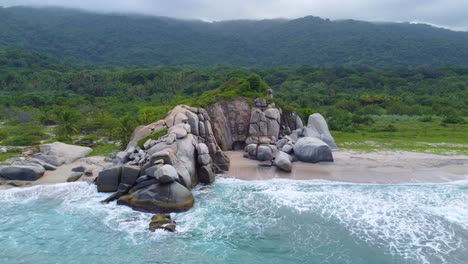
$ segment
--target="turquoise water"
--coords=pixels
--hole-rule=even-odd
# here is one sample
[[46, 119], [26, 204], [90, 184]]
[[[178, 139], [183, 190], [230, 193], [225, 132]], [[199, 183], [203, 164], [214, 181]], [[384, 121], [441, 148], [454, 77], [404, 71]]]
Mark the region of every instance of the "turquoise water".
[[85, 183], [73, 183], [0, 191], [0, 263], [113, 263], [335, 263], [467, 263], [468, 255], [468, 182], [412, 185], [367, 185], [281, 180], [250, 182], [221, 178], [211, 187], [195, 190], [197, 203], [190, 212], [172, 215], [178, 225], [176, 234], [162, 231], [151, 233], [147, 229], [151, 215], [132, 211], [128, 208], [114, 204], [104, 205], [99, 203], [106, 195], [96, 193], [96, 187]]

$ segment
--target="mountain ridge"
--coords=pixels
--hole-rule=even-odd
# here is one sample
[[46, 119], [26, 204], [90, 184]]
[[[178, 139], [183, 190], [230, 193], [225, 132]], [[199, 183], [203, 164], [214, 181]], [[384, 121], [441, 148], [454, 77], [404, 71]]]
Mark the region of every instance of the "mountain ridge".
[[433, 67], [468, 67], [468, 32], [454, 31], [425, 24], [397, 23], [380, 23], [352, 20], [332, 20], [311, 16], [290, 20], [281, 19], [265, 20], [239, 20], [206, 22], [199, 20], [183, 20], [165, 17], [129, 14], [101, 14], [72, 9], [13, 7], [0, 9], [0, 47], [32, 50], [45, 53], [57, 59], [74, 59], [76, 64], [91, 64], [120, 66], [165, 65], [176, 66], [183, 65], [204, 66], [221, 65], [266, 67], [275, 66], [296, 66], [300, 65], [361, 67], [366, 66], [382, 68], [412, 68], [420, 66]]

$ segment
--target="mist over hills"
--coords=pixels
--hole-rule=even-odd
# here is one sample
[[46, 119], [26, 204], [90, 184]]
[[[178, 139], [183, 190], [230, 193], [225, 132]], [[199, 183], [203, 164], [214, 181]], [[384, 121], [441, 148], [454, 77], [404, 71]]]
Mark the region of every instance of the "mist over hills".
[[468, 32], [458, 32], [422, 24], [396, 23], [374, 23], [351, 20], [333, 21], [312, 16], [291, 20], [278, 19], [270, 20], [244, 20], [215, 22], [211, 23], [193, 20], [182, 20], [160, 17], [120, 14], [99, 14], [76, 10], [56, 8], [11, 7], [13, 8], [0, 8], [0, 47], [38, 51], [74, 64], [90, 64], [123, 66], [146, 65], [187, 65], [200, 66], [223, 65], [267, 67], [274, 66], [294, 66], [298, 65], [355, 67], [366, 66], [383, 68], [416, 67], [420, 66], [433, 67], [468, 67]]

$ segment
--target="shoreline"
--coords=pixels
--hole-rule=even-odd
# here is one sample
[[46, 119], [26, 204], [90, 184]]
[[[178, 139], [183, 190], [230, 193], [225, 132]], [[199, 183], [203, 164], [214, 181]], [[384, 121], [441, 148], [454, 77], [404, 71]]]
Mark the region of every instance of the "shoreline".
[[[246, 181], [280, 179], [303, 180], [320, 180], [347, 183], [374, 184], [400, 184], [423, 183], [441, 183], [468, 180], [468, 156], [446, 156], [424, 153], [400, 151], [388, 151], [366, 152], [347, 150], [333, 151], [334, 162], [323, 162], [315, 164], [299, 162], [295, 162], [291, 174], [281, 171], [275, 167], [260, 166], [266, 163], [244, 158], [242, 151], [230, 151], [226, 152], [231, 160], [230, 170], [222, 175], [226, 178], [233, 178]], [[26, 182], [22, 187], [28, 187], [40, 185], [48, 185], [67, 182], [67, 178], [71, 175], [73, 168], [84, 166], [93, 170], [93, 176], [82, 176], [78, 181], [92, 182], [101, 170], [106, 167], [112, 166], [111, 162], [106, 161], [105, 157], [98, 156], [81, 159], [75, 162], [58, 167], [56, 171], [46, 171], [43, 177], [33, 182]], [[16, 188], [5, 183], [0, 186], [0, 190]]]
[[334, 162], [323, 162], [315, 164], [295, 162], [291, 173], [282, 172], [275, 167], [269, 167], [259, 166], [260, 162], [243, 158], [243, 152], [237, 151], [226, 152], [231, 160], [230, 170], [223, 175], [227, 178], [234, 178], [244, 180], [290, 179], [295, 180], [321, 180], [351, 183], [390, 184], [415, 183], [436, 183], [468, 180], [468, 156], [445, 156], [433, 154], [399, 151], [387, 151], [365, 152], [346, 150], [333, 151]]

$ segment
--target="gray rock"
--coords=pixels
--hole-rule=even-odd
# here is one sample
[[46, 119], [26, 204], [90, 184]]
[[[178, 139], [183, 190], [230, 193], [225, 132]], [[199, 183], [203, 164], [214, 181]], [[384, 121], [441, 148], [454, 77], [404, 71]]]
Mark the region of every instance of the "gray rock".
[[291, 172], [292, 168], [292, 164], [290, 156], [284, 152], [280, 151], [278, 151], [275, 157], [275, 165], [281, 170], [287, 172]]
[[136, 180], [139, 176], [140, 172], [140, 167], [136, 166], [135, 166], [126, 165], [122, 167], [121, 180], [120, 182], [131, 186], [135, 184]]
[[198, 156], [197, 160], [199, 164], [203, 165], [207, 165], [211, 163], [212, 161], [211, 156], [208, 154], [201, 154], [203, 155], [198, 155]]
[[7, 147], [0, 147], [0, 153], [7, 153], [9, 151]]
[[35, 158], [31, 158], [31, 159], [27, 161], [30, 163], [34, 163], [39, 165], [45, 168], [45, 170], [53, 171], [57, 169], [57, 167], [51, 164], [45, 162], [39, 159]]
[[298, 114], [294, 113], [293, 115], [294, 121], [294, 125], [293, 129], [295, 130], [296, 129], [302, 129], [304, 126], [302, 120]]
[[289, 140], [285, 138], [283, 139], [281, 139], [276, 142], [276, 145], [278, 149], [282, 149], [284, 145], [286, 145], [287, 144]]
[[160, 213], [183, 212], [188, 210], [193, 207], [194, 202], [194, 198], [191, 191], [177, 182], [173, 182], [168, 184], [153, 184], [141, 189], [137, 190], [131, 194], [120, 197], [116, 203], [129, 206], [132, 208], [139, 211], [153, 213]]
[[151, 157], [152, 160], [156, 160], [161, 159], [163, 160], [165, 164], [173, 165], [176, 164], [177, 160], [177, 158], [173, 150], [171, 149], [165, 149], [153, 154]]
[[31, 164], [29, 165], [14, 165], [10, 166], [0, 167], [0, 177], [1, 177], [8, 180], [23, 181], [34, 181], [42, 177], [45, 172], [45, 168], [39, 165]]
[[171, 232], [175, 232], [176, 226], [176, 225], [175, 221], [171, 220], [171, 219], [170, 215], [163, 215], [159, 214], [161, 215], [155, 215], [153, 216], [149, 225], [149, 230], [153, 232], [154, 232], [158, 229], [159, 229]]
[[272, 149], [267, 145], [259, 145], [257, 149], [257, 159], [260, 161], [265, 161], [272, 160], [274, 156], [273, 153]]
[[303, 135], [306, 137], [314, 137], [319, 139], [323, 141], [328, 144], [328, 146], [332, 149], [337, 149], [337, 147], [331, 134], [330, 134], [328, 126], [325, 120], [321, 114], [317, 113], [316, 113], [309, 116], [308, 124], [304, 131]]
[[157, 171], [164, 165], [162, 164], [157, 164], [155, 165], [150, 167], [146, 169], [145, 170], [145, 174], [149, 176], [150, 177], [154, 177], [154, 176], [156, 172]]
[[155, 178], [149, 178], [151, 179], [139, 182], [133, 187], [129, 190], [129, 194], [132, 194], [141, 189], [147, 188], [148, 186], [155, 185], [159, 183]]
[[264, 113], [267, 118], [275, 120], [279, 123], [280, 118], [281, 116], [279, 110], [276, 108], [270, 108], [266, 110], [265, 109]]
[[206, 131], [204, 122], [200, 121], [199, 124], [199, 136], [205, 138], [206, 136]]
[[249, 144], [248, 146], [247, 144], [246, 150], [248, 154], [248, 157], [251, 159], [256, 159], [257, 157], [257, 144]]
[[[86, 147], [71, 145], [59, 142], [55, 142], [50, 144], [44, 144], [40, 146], [40, 152], [46, 155], [51, 155], [61, 157], [65, 159], [65, 163], [71, 163], [77, 160], [86, 156], [92, 152], [92, 148]], [[54, 166], [55, 164], [50, 163]]]
[[122, 169], [122, 167], [118, 166], [120, 167], [115, 167], [103, 170], [99, 174], [96, 181], [98, 192], [113, 192], [117, 191], [120, 181]]
[[324, 142], [319, 139], [310, 137], [304, 137], [299, 139], [294, 146], [294, 153], [297, 158], [301, 161], [306, 162], [315, 163], [323, 161], [333, 161], [332, 153], [330, 147]]
[[267, 132], [266, 134], [267, 136], [275, 139], [279, 137], [280, 127], [280, 123], [276, 120], [272, 119], [268, 119], [267, 126]]
[[42, 153], [38, 153], [33, 155], [33, 158], [40, 160], [57, 167], [62, 165], [65, 163], [65, 159], [64, 158], [53, 155], [46, 155]]
[[207, 145], [203, 143], [199, 143], [200, 144], [197, 144], [196, 148], [198, 156], [199, 155], [208, 154], [210, 153]]
[[196, 185], [198, 181], [192, 181], [192, 178], [190, 174], [186, 168], [184, 168], [186, 167], [181, 165], [177, 165], [173, 168], [175, 168], [177, 172], [179, 177], [177, 181], [181, 184], [188, 188], [188, 189], [192, 189]]
[[288, 144], [287, 144], [282, 147], [284, 148], [281, 148], [282, 151], [288, 154], [292, 154], [294, 149], [292, 145]]
[[215, 180], [215, 174], [211, 165], [207, 165], [199, 168], [198, 172], [199, 176], [199, 180], [201, 183], [208, 184], [212, 184]]
[[170, 128], [172, 129], [169, 130], [169, 134], [175, 134], [177, 139], [180, 139], [186, 137], [188, 133], [187, 132], [183, 125], [176, 125]]
[[175, 117], [174, 122], [174, 126], [181, 124], [185, 124], [188, 123], [188, 118], [186, 114], [181, 112], [179, 114], [178, 112], [176, 116]]
[[74, 172], [67, 178], [67, 182], [75, 182], [79, 180], [84, 174], [83, 172]]
[[130, 160], [129, 159], [130, 155], [128, 152], [125, 151], [121, 151], [117, 153], [116, 154], [113, 160], [115, 164], [123, 164]]
[[178, 180], [178, 173], [176, 169], [171, 165], [164, 165], [160, 168], [154, 173], [154, 177], [162, 184], [172, 183], [173, 182], [177, 180]]

